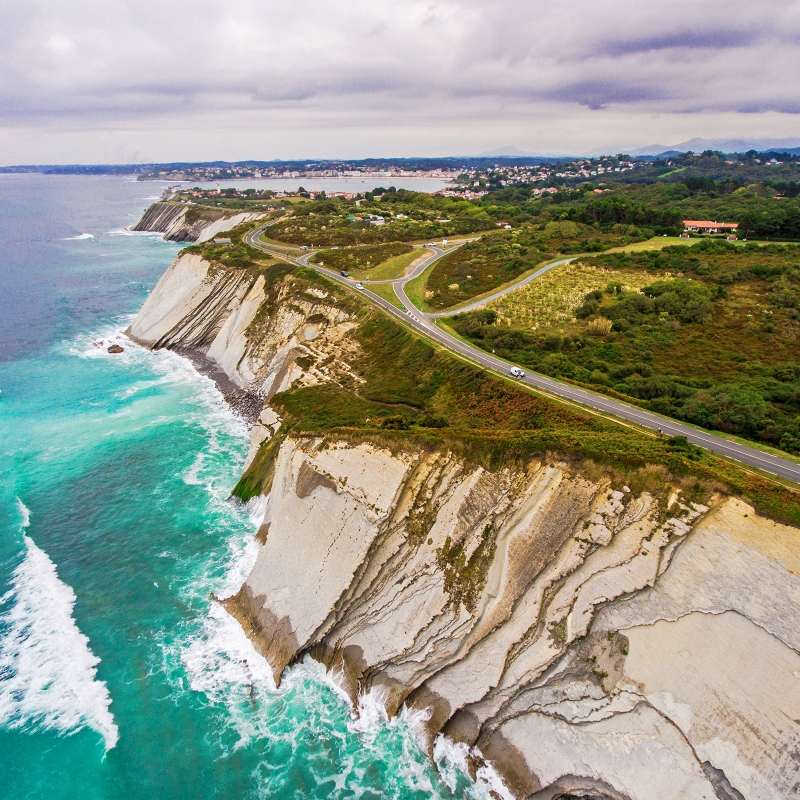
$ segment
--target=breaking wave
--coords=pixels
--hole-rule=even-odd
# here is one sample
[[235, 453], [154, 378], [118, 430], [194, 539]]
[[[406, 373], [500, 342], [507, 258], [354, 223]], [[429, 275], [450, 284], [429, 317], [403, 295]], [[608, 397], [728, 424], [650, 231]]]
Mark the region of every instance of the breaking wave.
[[81, 240], [91, 239], [96, 238], [91, 234], [87, 233], [83, 233], [78, 235], [70, 237], [64, 237], [64, 241]]
[[[4, 609], [0, 621], [0, 724], [13, 729], [51, 729], [69, 736], [87, 725], [102, 736], [108, 751], [118, 742], [118, 729], [109, 708], [111, 699], [105, 683], [96, 679], [99, 660], [91, 651], [88, 638], [79, 630], [72, 615], [76, 599], [73, 590], [59, 578], [54, 563], [25, 533], [23, 537], [26, 548], [25, 557], [12, 573], [11, 588], [0, 600]], [[28, 528], [30, 517], [28, 509], [18, 500], [22, 530]]]

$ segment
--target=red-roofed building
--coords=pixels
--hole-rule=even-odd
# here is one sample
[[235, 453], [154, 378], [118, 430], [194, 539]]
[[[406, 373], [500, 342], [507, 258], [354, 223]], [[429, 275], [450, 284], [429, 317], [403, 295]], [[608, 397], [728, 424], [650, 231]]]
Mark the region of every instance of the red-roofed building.
[[712, 221], [692, 220], [683, 220], [685, 231], [706, 234], [733, 232], [738, 231], [738, 223], [729, 223]]

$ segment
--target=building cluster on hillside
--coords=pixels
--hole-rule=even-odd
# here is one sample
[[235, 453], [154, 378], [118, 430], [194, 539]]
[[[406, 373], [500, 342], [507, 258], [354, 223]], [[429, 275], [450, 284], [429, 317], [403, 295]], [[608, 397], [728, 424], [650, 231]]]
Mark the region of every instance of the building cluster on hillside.
[[476, 191], [468, 189], [442, 189], [437, 192], [437, 194], [448, 197], [453, 197], [461, 199], [469, 199], [467, 200], [479, 199], [489, 193], [488, 190]]
[[223, 179], [267, 179], [320, 178], [340, 178], [357, 177], [384, 178], [407, 177], [439, 179], [443, 180], [452, 179], [458, 176], [459, 171], [439, 168], [427, 169], [375, 168], [376, 167], [347, 165], [336, 169], [323, 169], [310, 163], [305, 169], [285, 169], [281, 167], [265, 167], [257, 168], [233, 165], [221, 167], [206, 166], [190, 167], [171, 170], [158, 170], [146, 176], [151, 179], [212, 182]]
[[527, 165], [517, 165], [498, 162], [488, 167], [462, 172], [458, 177], [457, 186], [449, 190], [453, 196], [468, 197], [479, 197], [487, 191], [537, 184], [532, 190], [533, 195], [556, 192], [560, 186], [601, 179], [612, 179], [616, 175], [647, 166], [646, 163], [634, 160], [626, 156], [617, 156], [592, 159], [577, 159], [573, 161], [549, 164]]

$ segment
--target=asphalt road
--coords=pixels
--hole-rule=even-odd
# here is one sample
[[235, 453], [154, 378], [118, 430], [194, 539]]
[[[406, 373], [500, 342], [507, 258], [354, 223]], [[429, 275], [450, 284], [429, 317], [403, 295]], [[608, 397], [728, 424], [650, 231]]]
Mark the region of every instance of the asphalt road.
[[[765, 453], [755, 448], [728, 440], [607, 397], [537, 374], [526, 373], [521, 382], [590, 408], [634, 423], [669, 436], [684, 436], [695, 445], [772, 474], [800, 483], [800, 464]], [[546, 265], [517, 283], [456, 311], [429, 314], [416, 309], [407, 296], [404, 289], [405, 284], [420, 274], [438, 259], [451, 252], [453, 248], [430, 247], [432, 257], [416, 267], [413, 273], [392, 282], [396, 295], [406, 310], [401, 310], [365, 287], [362, 292], [387, 312], [399, 318], [424, 335], [448, 349], [481, 366], [508, 376], [512, 364], [459, 340], [437, 326], [435, 319], [476, 308], [511, 291], [535, 279], [549, 270], [572, 259], [565, 259]], [[311, 251], [298, 258], [290, 257], [258, 241], [265, 225], [247, 235], [246, 240], [251, 247], [310, 268], [354, 289], [356, 281], [342, 277], [339, 273], [308, 263], [315, 251]]]

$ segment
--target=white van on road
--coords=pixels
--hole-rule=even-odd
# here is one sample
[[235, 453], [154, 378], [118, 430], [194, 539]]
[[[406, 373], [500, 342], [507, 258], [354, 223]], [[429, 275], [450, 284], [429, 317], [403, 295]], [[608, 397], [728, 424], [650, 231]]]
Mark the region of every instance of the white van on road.
[[520, 378], [525, 378], [525, 372], [520, 368], [515, 366], [510, 369], [510, 373], [513, 377]]

